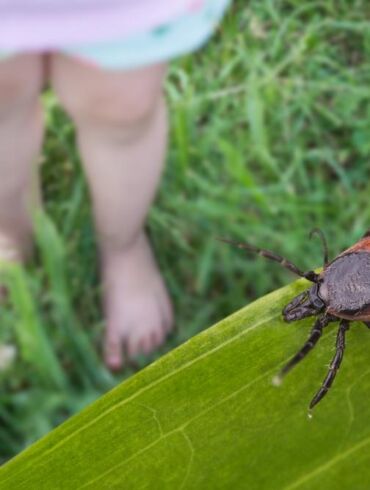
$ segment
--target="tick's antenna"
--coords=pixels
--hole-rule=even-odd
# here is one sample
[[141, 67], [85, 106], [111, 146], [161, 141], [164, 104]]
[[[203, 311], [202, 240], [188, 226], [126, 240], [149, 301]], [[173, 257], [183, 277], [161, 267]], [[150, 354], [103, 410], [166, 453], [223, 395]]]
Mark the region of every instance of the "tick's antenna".
[[317, 283], [319, 279], [319, 275], [312, 271], [304, 272], [299, 269], [296, 265], [284, 258], [273, 252], [266, 249], [259, 248], [244, 242], [237, 242], [227, 239], [221, 238], [217, 238], [218, 240], [232, 245], [238, 247], [236, 248], [245, 249], [258, 254], [259, 255], [279, 263], [285, 268], [289, 270], [299, 276], [307, 279], [312, 282]]
[[324, 267], [328, 264], [329, 260], [328, 255], [328, 247], [327, 242], [325, 236], [323, 232], [320, 228], [315, 228], [310, 231], [309, 235], [309, 239], [310, 239], [315, 235], [317, 235], [320, 239], [322, 243], [324, 254], [324, 261], [323, 265]]

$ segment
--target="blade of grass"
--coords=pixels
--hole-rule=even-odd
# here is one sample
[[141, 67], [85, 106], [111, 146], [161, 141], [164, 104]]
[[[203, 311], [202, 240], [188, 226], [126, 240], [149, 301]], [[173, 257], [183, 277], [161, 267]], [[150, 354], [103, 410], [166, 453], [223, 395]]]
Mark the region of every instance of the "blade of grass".
[[49, 340], [28, 285], [27, 278], [22, 266], [18, 264], [1, 264], [2, 280], [7, 288], [11, 302], [17, 313], [18, 318], [14, 326], [17, 339], [22, 358], [36, 371], [42, 383], [63, 389], [68, 384], [57, 358]]
[[76, 361], [76, 371], [79, 377], [85, 382], [89, 382], [107, 388], [112, 385], [112, 377], [102, 365], [87, 335], [82, 328], [74, 312], [69, 292], [66, 276], [66, 266], [62, 241], [56, 230], [55, 226], [45, 213], [37, 212], [34, 217], [36, 240], [40, 249], [42, 261], [45, 267], [49, 282], [50, 292], [50, 300], [53, 310], [53, 316], [59, 328], [63, 330], [66, 341], [70, 348], [73, 349], [73, 356]]

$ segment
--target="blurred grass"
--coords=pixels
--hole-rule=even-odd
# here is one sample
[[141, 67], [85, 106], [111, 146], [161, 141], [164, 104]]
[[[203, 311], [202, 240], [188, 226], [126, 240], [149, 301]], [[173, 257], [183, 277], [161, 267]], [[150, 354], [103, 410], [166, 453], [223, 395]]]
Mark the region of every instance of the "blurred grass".
[[[370, 126], [370, 20], [370, 5], [365, 1], [326, 0], [315, 2], [256, 0], [248, 2], [235, 0], [217, 33], [202, 51], [171, 63], [166, 87], [171, 119], [171, 136], [167, 167], [156, 202], [150, 213], [148, 228], [157, 257], [175, 303], [177, 330], [162, 349], [150, 357], [137, 359], [140, 367], [241, 306], [289, 281], [291, 276], [276, 265], [244, 254], [216, 241], [217, 235], [242, 239], [271, 248], [297, 262], [302, 269], [320, 266], [322, 253], [319, 241], [308, 241], [308, 231], [315, 226], [321, 227], [328, 236], [332, 255], [351, 244], [370, 226], [369, 186]], [[16, 343], [19, 353], [18, 360], [0, 375], [0, 459], [13, 454], [93, 399], [120, 379], [133, 373], [130, 368], [113, 380], [98, 358], [103, 325], [94, 236], [87, 189], [75, 145], [73, 127], [58, 105], [52, 93], [45, 93], [44, 100], [47, 111], [47, 135], [44, 146], [42, 175], [46, 209], [55, 226], [48, 220], [38, 227], [38, 244], [35, 257], [26, 271], [11, 272], [13, 308], [8, 304], [1, 306], [2, 325], [0, 342]], [[27, 336], [41, 339], [39, 343], [24, 341]], [[46, 362], [50, 368], [41, 375]]]

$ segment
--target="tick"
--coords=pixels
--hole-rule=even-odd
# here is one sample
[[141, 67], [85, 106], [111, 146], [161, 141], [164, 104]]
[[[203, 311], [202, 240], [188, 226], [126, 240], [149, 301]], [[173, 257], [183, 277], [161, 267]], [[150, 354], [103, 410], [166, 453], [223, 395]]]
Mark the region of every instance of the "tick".
[[344, 251], [330, 262], [328, 258], [328, 249], [324, 234], [320, 229], [313, 229], [309, 235], [317, 234], [322, 241], [324, 253], [323, 268], [322, 273], [317, 273], [312, 270], [306, 272], [302, 271], [293, 263], [271, 251], [253, 246], [247, 243], [236, 242], [225, 239], [220, 240], [242, 249], [248, 250], [279, 263], [285, 268], [313, 283], [311, 287], [292, 299], [283, 309], [282, 314], [285, 322], [291, 322], [312, 316], [317, 317], [307, 340], [300, 350], [293, 356], [274, 379], [276, 384], [280, 384], [283, 377], [295, 366], [314, 348], [321, 336], [324, 328], [330, 323], [340, 321], [336, 339], [336, 350], [330, 364], [328, 372], [320, 388], [311, 401], [309, 406], [310, 410], [324, 397], [332, 385], [343, 358], [345, 346], [345, 335], [350, 326], [351, 321], [361, 321], [370, 329], [370, 230], [356, 243]]

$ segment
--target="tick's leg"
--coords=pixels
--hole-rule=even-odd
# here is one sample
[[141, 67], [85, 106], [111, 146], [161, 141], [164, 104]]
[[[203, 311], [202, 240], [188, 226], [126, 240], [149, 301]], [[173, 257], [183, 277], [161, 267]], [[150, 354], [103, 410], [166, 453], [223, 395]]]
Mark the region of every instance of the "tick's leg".
[[311, 409], [324, 397], [331, 386], [335, 378], [337, 372], [341, 364], [344, 352], [345, 346], [345, 333], [349, 328], [349, 320], [341, 320], [339, 328], [337, 335], [336, 344], [336, 352], [331, 362], [328, 373], [326, 377], [323, 382], [321, 387], [312, 400], [309, 407]]
[[303, 277], [314, 283], [318, 282], [319, 275], [313, 271], [309, 271], [305, 272], [300, 270], [297, 266], [283, 257], [271, 251], [265, 249], [259, 248], [249, 244], [240, 242], [235, 242], [227, 239], [219, 238], [219, 240], [230, 244], [242, 249], [245, 249], [256, 253], [259, 255], [279, 263], [285, 268], [296, 274], [301, 277]]
[[366, 321], [364, 322], [363, 322], [369, 329], [370, 327], [370, 322]]
[[332, 320], [325, 316], [321, 316], [323, 317], [318, 318], [315, 323], [306, 342], [302, 347], [290, 360], [281, 370], [280, 372], [274, 380], [275, 384], [280, 384], [282, 378], [312, 350], [320, 338], [322, 334], [322, 329]]

